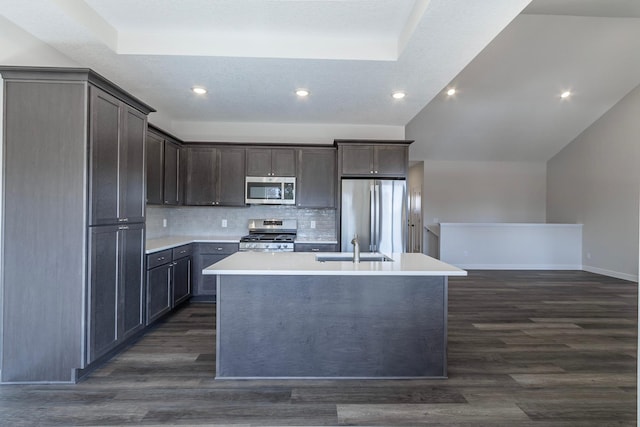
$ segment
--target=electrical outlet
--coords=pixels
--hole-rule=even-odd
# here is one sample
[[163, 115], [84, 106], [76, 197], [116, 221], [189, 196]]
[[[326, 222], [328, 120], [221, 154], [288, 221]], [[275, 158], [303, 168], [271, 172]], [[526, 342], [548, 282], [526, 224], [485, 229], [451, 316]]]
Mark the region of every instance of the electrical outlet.
[[222, 219], [221, 224], [223, 228], [226, 228], [227, 226], [227, 219]]
[[167, 220], [165, 217], [162, 222], [163, 226], [163, 228], [166, 228], [167, 226]]
[[316, 227], [316, 221], [312, 220], [310, 223], [310, 227], [311, 229], [315, 229]]

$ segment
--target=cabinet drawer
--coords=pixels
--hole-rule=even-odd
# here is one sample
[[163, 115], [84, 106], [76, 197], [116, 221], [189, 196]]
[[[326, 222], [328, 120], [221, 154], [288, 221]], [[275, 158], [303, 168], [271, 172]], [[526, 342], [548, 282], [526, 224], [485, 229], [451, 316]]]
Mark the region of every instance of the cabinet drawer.
[[183, 245], [172, 249], [172, 259], [175, 260], [182, 258], [187, 257], [192, 255], [192, 249], [191, 245]]
[[172, 261], [172, 249], [168, 249], [161, 251], [157, 252], [147, 255], [147, 269], [151, 269], [158, 266], [168, 263]]
[[295, 252], [337, 252], [337, 244], [325, 244], [303, 243], [296, 243], [294, 247]]
[[200, 243], [199, 250], [199, 254], [232, 254], [238, 251], [239, 247], [239, 243]]

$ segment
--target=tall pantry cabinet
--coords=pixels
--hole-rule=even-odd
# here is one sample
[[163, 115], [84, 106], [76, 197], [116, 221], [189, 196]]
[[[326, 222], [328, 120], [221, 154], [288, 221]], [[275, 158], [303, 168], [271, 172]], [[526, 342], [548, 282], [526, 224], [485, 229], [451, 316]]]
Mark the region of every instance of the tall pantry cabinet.
[[5, 382], [74, 382], [83, 370], [143, 329], [145, 177], [145, 142], [147, 114], [153, 109], [89, 69], [14, 67], [0, 66], [3, 83], [3, 193], [1, 282], [0, 381]]

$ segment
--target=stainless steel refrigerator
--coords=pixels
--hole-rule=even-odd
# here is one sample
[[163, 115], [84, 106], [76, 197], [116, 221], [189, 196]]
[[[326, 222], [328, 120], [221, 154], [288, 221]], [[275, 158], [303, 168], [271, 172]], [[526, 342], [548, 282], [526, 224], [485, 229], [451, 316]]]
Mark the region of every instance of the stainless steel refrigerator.
[[349, 252], [353, 250], [352, 239], [357, 233], [361, 251], [379, 252], [387, 255], [396, 252], [406, 252], [407, 222], [407, 210], [406, 181], [400, 180], [342, 179], [341, 210], [341, 252]]

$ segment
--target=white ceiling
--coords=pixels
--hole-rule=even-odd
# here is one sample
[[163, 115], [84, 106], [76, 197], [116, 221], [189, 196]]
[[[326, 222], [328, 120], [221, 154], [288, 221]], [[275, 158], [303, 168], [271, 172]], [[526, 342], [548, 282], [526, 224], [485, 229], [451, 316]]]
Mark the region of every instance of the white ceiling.
[[[535, 0], [528, 6], [529, 0], [76, 0], [2, 0], [0, 13], [7, 19], [78, 63], [92, 68], [151, 105], [172, 123], [201, 122], [242, 122], [377, 125], [405, 126], [417, 113], [428, 129], [427, 141], [411, 150], [424, 158], [539, 161], [548, 159], [640, 82], [640, 0]], [[454, 99], [446, 99], [441, 93], [451, 82], [460, 90]], [[558, 102], [559, 90], [570, 88], [576, 93], [568, 102]], [[303, 100], [295, 98], [294, 89], [308, 87], [312, 96]], [[210, 93], [197, 97], [188, 90], [194, 85], [206, 86]], [[392, 91], [405, 90], [408, 97], [397, 102], [390, 97]]]

